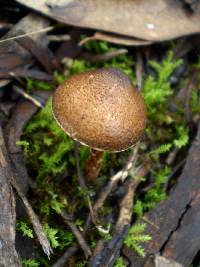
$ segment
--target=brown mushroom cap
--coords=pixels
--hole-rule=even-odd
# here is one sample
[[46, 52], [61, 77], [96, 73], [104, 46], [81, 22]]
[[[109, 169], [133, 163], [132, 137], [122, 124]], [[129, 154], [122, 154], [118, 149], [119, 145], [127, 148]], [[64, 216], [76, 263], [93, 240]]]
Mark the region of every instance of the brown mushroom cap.
[[124, 73], [119, 70], [112, 68], [103, 68], [98, 70], [85, 72], [71, 76], [66, 82], [58, 87], [55, 92], [53, 98], [53, 114], [58, 123], [64, 130], [68, 134], [74, 139], [90, 147], [98, 150], [121, 151], [130, 147], [138, 141], [143, 133], [146, 123], [146, 107], [143, 99], [139, 91], [133, 88], [129, 79]]

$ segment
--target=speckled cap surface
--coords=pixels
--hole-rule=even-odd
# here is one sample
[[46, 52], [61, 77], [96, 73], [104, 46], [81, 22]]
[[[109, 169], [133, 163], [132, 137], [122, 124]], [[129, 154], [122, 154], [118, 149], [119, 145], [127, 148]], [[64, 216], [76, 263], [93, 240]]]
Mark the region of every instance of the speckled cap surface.
[[93, 71], [90, 71], [73, 75], [63, 84], [57, 88], [53, 96], [53, 113], [56, 120], [63, 130], [74, 139], [92, 148], [100, 150], [119, 151], [125, 150], [135, 144], [140, 138], [144, 131], [146, 123], [146, 107], [143, 99], [139, 91], [133, 88], [129, 79], [124, 73], [117, 69], [111, 68], [104, 68]]

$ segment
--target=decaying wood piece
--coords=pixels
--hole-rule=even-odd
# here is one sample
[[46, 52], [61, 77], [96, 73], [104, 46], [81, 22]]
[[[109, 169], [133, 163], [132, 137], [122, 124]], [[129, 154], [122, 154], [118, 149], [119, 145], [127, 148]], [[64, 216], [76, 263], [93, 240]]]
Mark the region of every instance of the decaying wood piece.
[[157, 0], [155, 5], [155, 0], [142, 0], [138, 1], [122, 0], [78, 0], [74, 1], [70, 0], [37, 0], [15, 0], [18, 2], [26, 6], [49, 16], [52, 18], [70, 25], [95, 29], [141, 39], [151, 41], [161, 41], [195, 33], [199, 33], [200, 29], [200, 7], [197, 3], [196, 12], [188, 14], [184, 8], [182, 1], [161, 0]]
[[16, 222], [15, 213], [15, 201], [10, 183], [9, 182], [10, 177], [9, 176], [9, 171], [8, 160], [6, 157], [6, 152], [3, 135], [2, 130], [0, 125], [0, 266], [5, 267], [11, 266], [13, 267], [17, 267], [21, 266], [17, 253], [15, 249], [15, 220]]
[[[138, 222], [142, 223], [146, 222], [147, 226], [144, 232], [152, 236], [152, 241], [144, 245], [144, 247], [148, 255], [157, 253], [165, 248], [167, 249], [164, 255], [169, 255], [170, 243], [172, 247], [176, 242], [183, 245], [183, 239], [188, 237], [188, 235], [193, 227], [197, 230], [197, 225], [199, 221], [199, 213], [193, 214], [193, 209], [188, 209], [188, 205], [192, 205], [193, 201], [200, 195], [200, 185], [199, 181], [200, 175], [200, 134], [200, 123], [199, 125], [197, 135], [190, 149], [186, 163], [181, 175], [178, 180], [176, 185], [172, 189], [167, 200], [159, 204]], [[180, 262], [185, 266], [187, 266], [187, 262], [192, 260], [192, 256], [200, 249], [200, 245], [195, 242], [194, 245], [190, 247], [191, 250], [179, 247], [178, 255], [176, 253], [172, 257]], [[138, 267], [142, 267], [144, 263], [145, 259], [138, 257], [129, 249], [124, 247], [123, 252], [129, 259], [131, 263], [131, 266]], [[187, 218], [194, 215], [194, 221], [189, 220], [190, 226], [187, 226]], [[186, 246], [188, 247], [188, 239], [184, 240]], [[197, 207], [193, 203], [195, 211]], [[176, 236], [180, 238], [175, 241]], [[183, 234], [183, 229], [187, 231]], [[197, 234], [199, 236], [199, 229]], [[183, 228], [179, 225], [182, 224]], [[199, 238], [195, 237], [199, 240]]]
[[183, 266], [179, 263], [171, 259], [166, 258], [157, 254], [155, 255], [153, 255], [148, 258], [144, 265], [144, 267], [181, 267]]
[[164, 250], [162, 254], [163, 255], [168, 258], [171, 258], [181, 263], [185, 267], [189, 266], [192, 261], [200, 249], [200, 192], [199, 192], [192, 202], [191, 202], [185, 215], [181, 221], [181, 223], [179, 227], [172, 235], [172, 236], [169, 241], [164, 248]]

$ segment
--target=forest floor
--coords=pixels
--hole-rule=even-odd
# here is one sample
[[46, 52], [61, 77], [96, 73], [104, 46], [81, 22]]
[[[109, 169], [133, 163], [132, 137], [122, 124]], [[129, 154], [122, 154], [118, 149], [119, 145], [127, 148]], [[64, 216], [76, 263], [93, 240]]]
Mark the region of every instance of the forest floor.
[[[152, 8], [152, 1], [96, 1], [33, 1], [29, 0], [3, 1], [0, 10], [0, 256], [0, 266], [11, 267], [19, 266], [32, 267], [42, 266], [67, 267], [122, 267], [126, 266], [141, 267], [200, 267], [200, 262], [200, 47], [200, 1], [168, 1], [158, 0], [157, 6]], [[85, 174], [85, 167], [90, 150], [72, 139], [58, 126], [52, 114], [52, 94], [57, 87], [74, 74], [104, 67], [116, 68], [124, 72], [141, 93], [146, 104], [148, 117], [145, 132], [140, 141], [134, 147], [119, 153], [105, 152], [100, 172], [95, 181], [90, 181]], [[148, 23], [144, 23], [148, 11]]]

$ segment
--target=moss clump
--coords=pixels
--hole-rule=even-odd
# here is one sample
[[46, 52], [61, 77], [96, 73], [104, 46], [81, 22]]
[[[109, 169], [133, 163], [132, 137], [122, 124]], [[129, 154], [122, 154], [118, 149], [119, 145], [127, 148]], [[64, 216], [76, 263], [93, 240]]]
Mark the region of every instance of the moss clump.
[[[45, 107], [32, 119], [26, 127], [24, 133], [23, 139], [27, 141], [28, 147], [28, 152], [26, 149], [25, 153], [26, 161], [29, 167], [36, 175], [36, 180], [38, 181], [48, 175], [56, 176], [57, 175], [63, 173], [70, 164], [74, 165], [74, 158], [72, 155], [74, 144], [73, 142], [64, 132], [57, 124], [54, 119], [52, 113], [52, 103], [51, 98], [47, 103]], [[63, 160], [66, 156], [69, 160]]]

